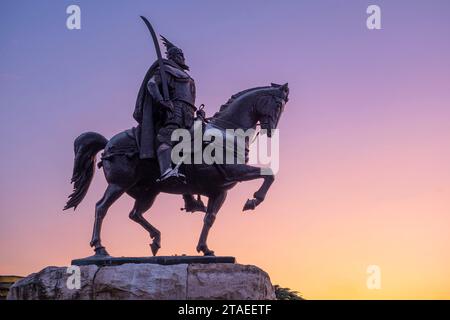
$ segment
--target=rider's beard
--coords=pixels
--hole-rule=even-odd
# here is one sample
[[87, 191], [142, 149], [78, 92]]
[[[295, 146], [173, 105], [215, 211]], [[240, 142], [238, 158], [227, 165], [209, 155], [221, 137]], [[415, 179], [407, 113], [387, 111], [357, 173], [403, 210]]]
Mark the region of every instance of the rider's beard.
[[188, 70], [190, 70], [188, 65], [183, 61], [181, 59], [173, 58], [172, 57], [172, 61], [173, 61], [178, 65], [184, 70], [190, 71]]

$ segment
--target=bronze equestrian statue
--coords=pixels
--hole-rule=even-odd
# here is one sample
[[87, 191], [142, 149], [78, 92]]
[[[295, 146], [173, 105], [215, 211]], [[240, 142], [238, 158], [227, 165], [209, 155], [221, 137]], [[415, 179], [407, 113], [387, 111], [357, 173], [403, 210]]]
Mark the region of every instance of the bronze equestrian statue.
[[[157, 50], [158, 60], [147, 72], [139, 93], [134, 116], [139, 123], [137, 127], [119, 133], [109, 140], [96, 132], [85, 132], [74, 140], [75, 159], [72, 180], [74, 189], [64, 209], [76, 208], [85, 197], [94, 174], [96, 165], [96, 154], [104, 149], [98, 167], [103, 169], [108, 185], [103, 197], [96, 203], [93, 233], [90, 244], [97, 256], [109, 256], [101, 242], [100, 233], [103, 220], [110, 206], [125, 193], [135, 199], [135, 204], [128, 217], [143, 227], [149, 234], [153, 242], [149, 245], [154, 256], [161, 246], [161, 233], [142, 216], [149, 209], [160, 192], [185, 195], [186, 209], [201, 211], [202, 201], [191, 198], [194, 193], [208, 197], [207, 207], [200, 236], [196, 250], [207, 256], [215, 254], [207, 245], [208, 233], [214, 222], [217, 214], [226, 198], [227, 191], [240, 182], [262, 178], [263, 182], [261, 186], [244, 206], [244, 210], [253, 209], [263, 201], [274, 179], [274, 174], [261, 173], [261, 168], [242, 163], [230, 164], [178, 164], [174, 167], [168, 150], [172, 149], [171, 133], [178, 128], [191, 128], [194, 118], [195, 104], [195, 82], [186, 72], [187, 68], [182, 51], [163, 38], [167, 51], [167, 60], [162, 60], [155, 34], [148, 21], [143, 18], [152, 35]], [[287, 83], [283, 85], [274, 84], [244, 90], [232, 96], [228, 101], [204, 126], [223, 132], [228, 129], [254, 130], [259, 124], [271, 136], [271, 130], [276, 129], [285, 105], [288, 100], [289, 90]], [[200, 113], [196, 115], [201, 121], [205, 118], [204, 114]], [[245, 159], [248, 153], [246, 148]]]
[[[196, 89], [194, 80], [187, 72], [189, 68], [186, 63], [183, 51], [162, 36], [163, 43], [167, 49], [166, 53], [167, 59], [162, 59], [160, 49], [153, 28], [145, 17], [141, 17], [149, 29], [155, 43], [158, 58], [149, 69], [145, 76], [139, 91], [133, 116], [139, 124], [137, 128], [140, 139], [140, 159], [150, 159], [155, 157], [155, 148], [161, 174], [160, 181], [166, 184], [184, 180], [184, 175], [180, 174], [177, 167], [172, 168], [171, 154], [173, 143], [171, 136], [173, 131], [180, 128], [192, 129], [196, 112], [195, 101]], [[191, 194], [183, 194], [186, 212], [207, 211], [201, 199], [196, 200]], [[205, 118], [204, 110], [199, 110], [197, 115], [201, 118]]]

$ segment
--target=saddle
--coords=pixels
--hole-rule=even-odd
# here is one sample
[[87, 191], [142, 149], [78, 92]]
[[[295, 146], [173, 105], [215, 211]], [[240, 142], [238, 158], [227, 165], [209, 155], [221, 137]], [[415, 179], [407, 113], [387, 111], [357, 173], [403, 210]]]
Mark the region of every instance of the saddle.
[[109, 160], [117, 156], [125, 156], [131, 158], [139, 154], [139, 139], [140, 135], [139, 128], [135, 127], [124, 131], [114, 136], [105, 148], [103, 153], [101, 155], [100, 160], [97, 165], [100, 169], [103, 164], [103, 160]]
[[[245, 136], [240, 136], [237, 134], [231, 135], [223, 128], [211, 122], [201, 121], [200, 124], [197, 120], [194, 125], [189, 131], [190, 135], [190, 139], [181, 139], [182, 142], [174, 142], [174, 146], [184, 152], [182, 162], [186, 162], [186, 157], [191, 157], [190, 163], [197, 164], [195, 160], [201, 159], [201, 164], [209, 165], [213, 164], [218, 165], [224, 164], [232, 158], [234, 163], [248, 163], [249, 142], [247, 138], [243, 147], [237, 148], [237, 142], [239, 138], [245, 138]], [[110, 159], [116, 156], [124, 156], [131, 158], [140, 154], [141, 138], [141, 127], [139, 126], [123, 131], [112, 138], [101, 155], [101, 161], [97, 164], [100, 168], [102, 165], [102, 161]], [[201, 150], [198, 150], [198, 142], [194, 140], [201, 135], [195, 130], [199, 130], [199, 125], [201, 125], [201, 133], [202, 145]], [[183, 145], [177, 147], [177, 143], [183, 143]], [[221, 156], [215, 152], [222, 152]], [[221, 164], [219, 160], [223, 160]], [[197, 154], [201, 152], [201, 155]]]

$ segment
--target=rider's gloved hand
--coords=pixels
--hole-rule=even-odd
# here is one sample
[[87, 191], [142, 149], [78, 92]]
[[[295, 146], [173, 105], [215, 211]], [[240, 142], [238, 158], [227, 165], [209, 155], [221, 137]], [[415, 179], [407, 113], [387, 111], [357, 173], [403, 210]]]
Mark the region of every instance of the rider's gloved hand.
[[196, 111], [196, 113], [197, 117], [203, 119], [203, 120], [206, 119], [206, 114], [204, 110], [202, 109], [200, 109]]

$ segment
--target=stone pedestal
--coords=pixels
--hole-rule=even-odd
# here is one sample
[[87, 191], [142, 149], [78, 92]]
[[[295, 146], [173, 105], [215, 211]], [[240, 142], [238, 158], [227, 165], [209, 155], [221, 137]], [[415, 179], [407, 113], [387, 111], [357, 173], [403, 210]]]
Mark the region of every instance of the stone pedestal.
[[120, 299], [133, 299], [137, 300], [152, 299], [182, 300], [187, 299], [237, 299], [266, 300], [275, 299], [275, 293], [267, 273], [255, 266], [230, 263], [186, 263], [162, 265], [154, 263], [127, 263], [116, 265], [79, 265], [79, 289], [73, 287], [75, 283], [73, 270], [68, 272], [67, 267], [48, 267], [37, 273], [32, 274], [16, 282], [10, 289], [7, 299], [14, 300], [27, 299], [31, 300], [44, 299], [64, 300], [69, 299], [115, 300]]

